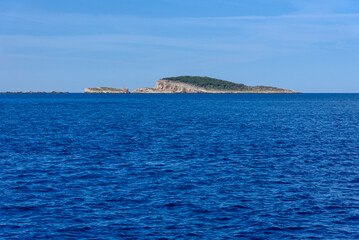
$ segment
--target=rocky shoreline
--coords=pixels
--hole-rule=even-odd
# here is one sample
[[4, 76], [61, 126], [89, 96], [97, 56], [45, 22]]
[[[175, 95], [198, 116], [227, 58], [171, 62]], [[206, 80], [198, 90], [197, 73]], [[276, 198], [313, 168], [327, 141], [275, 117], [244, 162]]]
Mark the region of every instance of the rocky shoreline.
[[[157, 81], [155, 87], [152, 88], [146, 87], [139, 88], [131, 92], [125, 87], [119, 88], [105, 87], [85, 88], [83, 93], [95, 94], [93, 93], [127, 94], [131, 93], [136, 94], [163, 94], [186, 93], [211, 93], [209, 94], [232, 93], [236, 94], [243, 93], [301, 93], [296, 91], [274, 87], [262, 86], [251, 86], [208, 77], [188, 76], [180, 76], [178, 77], [174, 77], [164, 78]], [[49, 92], [41, 91], [9, 91], [5, 92], [0, 92], [0, 93], [21, 94], [54, 94], [67, 93], [69, 92], [53, 91]]]
[[[195, 77], [185, 76], [183, 82], [169, 79], [161, 79], [157, 81], [155, 87], [151, 88], [145, 87], [139, 88], [131, 92], [126, 88], [119, 89], [106, 87], [90, 88], [86, 88], [83, 93], [117, 93], [124, 94], [122, 93], [145, 94], [161, 94], [186, 93], [212, 93], [216, 94], [221, 93], [237, 93], [235, 94], [244, 93], [300, 93], [292, 90], [278, 88], [274, 87], [258, 86], [247, 86], [243, 84], [239, 84], [226, 81], [222, 80], [214, 79], [206, 77]], [[188, 82], [193, 81], [190, 83], [184, 82], [186, 79]], [[211, 85], [209, 87], [205, 85], [205, 84]], [[194, 77], [197, 80], [193, 80]]]
[[140, 88], [133, 91], [132, 93], [300, 93], [295, 91], [291, 90], [268, 87], [267, 86], [268, 90], [259, 90], [259, 87], [250, 87], [253, 89], [248, 91], [225, 90], [210, 90], [189, 84], [163, 79], [157, 81], [155, 88]]
[[88, 88], [84, 89], [84, 93], [113, 93], [126, 94], [130, 93], [129, 89], [125, 87], [122, 87], [121, 89], [106, 87], [99, 87], [95, 88]]

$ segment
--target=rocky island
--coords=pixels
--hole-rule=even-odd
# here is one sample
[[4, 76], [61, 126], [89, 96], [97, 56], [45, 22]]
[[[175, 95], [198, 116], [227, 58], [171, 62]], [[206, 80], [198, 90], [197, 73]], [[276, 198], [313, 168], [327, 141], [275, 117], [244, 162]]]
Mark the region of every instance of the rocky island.
[[120, 89], [107, 87], [98, 87], [96, 88], [86, 88], [84, 91], [84, 93], [121, 93], [123, 94], [130, 93], [128, 88], [124, 87]]
[[248, 86], [243, 84], [235, 83], [223, 80], [208, 77], [188, 76], [181, 76], [177, 77], [171, 77], [165, 78], [158, 80], [154, 88], [140, 88], [133, 91], [132, 93], [299, 93], [292, 90], [283, 89], [274, 87], [262, 86]]

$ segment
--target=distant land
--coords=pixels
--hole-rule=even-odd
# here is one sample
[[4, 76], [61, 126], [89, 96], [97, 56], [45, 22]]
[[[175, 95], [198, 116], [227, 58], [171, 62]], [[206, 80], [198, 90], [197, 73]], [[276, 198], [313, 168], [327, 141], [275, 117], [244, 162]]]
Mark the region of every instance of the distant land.
[[165, 78], [158, 80], [154, 88], [141, 88], [137, 89], [132, 93], [297, 93], [297, 92], [290, 90], [273, 87], [259, 86], [249, 86], [228, 81], [208, 77], [190, 76], [180, 76], [178, 77], [171, 77]]
[[114, 88], [108, 87], [99, 87], [95, 88], [86, 88], [84, 91], [84, 93], [130, 93], [128, 88], [124, 87], [121, 89]]
[[[144, 87], [136, 89], [131, 93], [299, 93], [299, 92], [291, 90], [268, 86], [248, 86], [244, 84], [227, 81], [209, 77], [191, 76], [180, 76], [176, 77], [168, 77], [158, 80], [154, 88]], [[97, 87], [93, 88], [85, 88], [83, 93], [109, 93], [126, 94], [130, 93], [129, 88], [123, 87], [121, 89], [110, 87]], [[68, 93], [70, 92], [54, 91], [49, 92], [41, 91], [7, 91], [2, 93], [11, 93], [20, 94], [24, 93], [29, 94], [62, 93]]]
[[[295, 91], [291, 90], [274, 87], [264, 86], [249, 86], [242, 84], [232, 82], [208, 77], [190, 76], [180, 76], [176, 77], [169, 77], [158, 80], [154, 88], [150, 88], [146, 87], [136, 89], [131, 93], [300, 93]], [[86, 88], [84, 92], [87, 93], [130, 93], [127, 88], [118, 89], [114, 88], [104, 87], [99, 87], [97, 88]]]
[[16, 94], [58, 94], [69, 93], [69, 92], [53, 91], [49, 92], [41, 91], [9, 91], [5, 92], [0, 92], [1, 93]]

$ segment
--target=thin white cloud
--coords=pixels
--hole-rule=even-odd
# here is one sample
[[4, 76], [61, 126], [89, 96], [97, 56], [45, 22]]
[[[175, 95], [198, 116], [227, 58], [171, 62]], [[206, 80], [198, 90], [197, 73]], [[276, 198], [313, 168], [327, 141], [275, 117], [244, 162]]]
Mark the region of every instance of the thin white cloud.
[[139, 51], [159, 49], [221, 51], [237, 53], [256, 54], [260, 52], [285, 52], [302, 51], [310, 48], [312, 44], [325, 43], [331, 44], [336, 47], [338, 42], [350, 40], [359, 41], [359, 13], [344, 14], [340, 13], [320, 14], [293, 14], [274, 16], [243, 16], [221, 17], [175, 18], [145, 18], [126, 16], [113, 16], [78, 14], [52, 15], [38, 14], [18, 14], [12, 15], [0, 13], [0, 20], [11, 20], [11, 24], [16, 25], [30, 24], [35, 33], [21, 34], [6, 34], [0, 35], [0, 52], [5, 53], [28, 51], [35, 51], [39, 49], [69, 49], [75, 51]]
[[295, 14], [289, 15], [269, 16], [239, 16], [219, 17], [211, 17], [195, 18], [191, 18], [189, 19], [198, 20], [275, 20], [280, 19], [278, 20], [285, 19], [327, 19], [348, 18], [359, 18], [359, 13], [352, 13], [350, 14], [316, 14], [296, 15]]
[[228, 51], [232, 52], [241, 51], [263, 51], [269, 49], [263, 45], [239, 43], [228, 41], [224, 42], [210, 41], [205, 42], [201, 39], [172, 38], [141, 35], [116, 35], [107, 34], [103, 35], [88, 35], [66, 36], [42, 36], [20, 35], [14, 35], [0, 36], [0, 41], [1, 45], [0, 50], [23, 48], [29, 48], [34, 50], [39, 49], [44, 49], [48, 48], [55, 49], [67, 49], [93, 51], [131, 51], [145, 48], [166, 47], [185, 49], [210, 50], [215, 51]]
[[172, 24], [176, 22], [200, 21], [211, 20], [262, 20], [303, 19], [332, 19], [359, 18], [359, 13], [320, 13], [294, 14], [274, 15], [270, 16], [264, 15], [251, 15], [215, 17], [155, 17], [151, 18], [116, 15], [100, 15], [78, 14], [54, 14], [48, 15], [39, 13], [27, 14], [18, 14], [14, 13], [0, 12], [0, 19], [15, 21], [22, 21], [35, 23], [42, 23], [53, 24], [60, 23], [65, 24], [84, 25], [112, 23], [124, 23], [139, 22], [143, 23], [146, 22], [150, 24], [164, 24], [168, 23]]
[[357, 9], [357, 0], [285, 0], [290, 2], [297, 10], [297, 12], [309, 14], [307, 13], [331, 13], [346, 12], [350, 12], [354, 10], [352, 9]]

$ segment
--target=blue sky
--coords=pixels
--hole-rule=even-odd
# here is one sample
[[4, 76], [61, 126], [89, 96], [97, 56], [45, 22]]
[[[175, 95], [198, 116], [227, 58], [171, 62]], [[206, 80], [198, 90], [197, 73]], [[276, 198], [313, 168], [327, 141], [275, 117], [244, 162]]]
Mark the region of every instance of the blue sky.
[[359, 92], [359, 0], [353, 0], [150, 0], [104, 0], [100, 1], [78, 0], [0, 0], [0, 91], [31, 90], [49, 91], [54, 90], [82, 92], [84, 88], [101, 86], [120, 87], [126, 86], [133, 90], [139, 87], [152, 87], [159, 78], [172, 76], [187, 75], [208, 76], [250, 85], [270, 85], [305, 92]]

